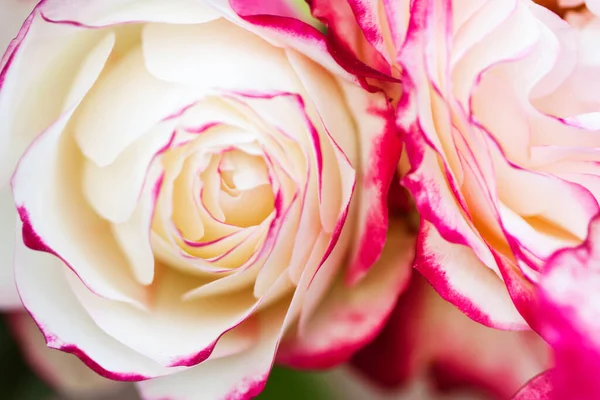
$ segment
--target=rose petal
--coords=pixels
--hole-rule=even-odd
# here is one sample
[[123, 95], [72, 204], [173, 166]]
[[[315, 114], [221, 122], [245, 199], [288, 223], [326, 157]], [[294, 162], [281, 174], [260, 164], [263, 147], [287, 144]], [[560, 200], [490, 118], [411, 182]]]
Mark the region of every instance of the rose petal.
[[206, 22], [220, 17], [212, 8], [201, 2], [193, 0], [174, 0], [166, 2], [162, 0], [139, 0], [129, 1], [125, 3], [119, 0], [74, 0], [67, 3], [61, 0], [46, 0], [42, 5], [41, 10], [48, 19], [70, 22], [81, 25], [96, 26], [103, 26], [119, 24], [129, 22], [154, 21], [152, 22], [189, 24]]
[[167, 370], [115, 340], [100, 330], [83, 308], [71, 289], [67, 281], [67, 275], [72, 274], [60, 260], [52, 255], [27, 249], [22, 243], [22, 239], [19, 234], [15, 254], [15, 272], [18, 289], [24, 305], [44, 334], [48, 347], [77, 355], [89, 367], [102, 376], [116, 380], [135, 381], [165, 374]]
[[[82, 279], [94, 291], [110, 298], [139, 304], [144, 302], [144, 294], [128, 273], [127, 262], [121, 254], [106, 224], [96, 216], [83, 199], [79, 187], [73, 182], [80, 182], [81, 161], [72, 140], [63, 133], [67, 124], [75, 109], [75, 105], [69, 109], [47, 130], [40, 135], [21, 160], [12, 180], [15, 202], [24, 225], [24, 238], [28, 246], [43, 251], [50, 252], [63, 259]], [[108, 56], [105, 42], [101, 42], [84, 65], [80, 75], [90, 75], [89, 79], [81, 79], [91, 85], [91, 77], [99, 74]], [[90, 237], [94, 239], [81, 240]], [[79, 246], [72, 245], [79, 242]]]
[[105, 167], [113, 163], [124, 150], [161, 121], [167, 118], [199, 97], [192, 89], [171, 84], [158, 80], [145, 69], [142, 50], [138, 48], [131, 50], [113, 66], [109, 69], [85, 98], [77, 112], [73, 128], [76, 141], [84, 155], [100, 167]]
[[545, 267], [539, 286], [541, 301], [538, 318], [541, 333], [555, 349], [556, 366], [552, 375], [555, 398], [597, 398], [600, 394], [600, 386], [596, 373], [600, 368], [600, 344], [599, 335], [600, 329], [599, 320], [600, 310], [598, 296], [600, 285], [600, 249], [597, 245], [600, 234], [600, 220], [597, 216], [591, 223], [586, 241], [580, 247], [563, 249], [552, 256]]
[[116, 396], [126, 385], [109, 380], [98, 375], [73, 355], [47, 348], [43, 335], [33, 319], [25, 312], [9, 314], [7, 321], [17, 340], [29, 364], [40, 377], [55, 390], [69, 397], [83, 399], [101, 394]]
[[[358, 71], [347, 72], [335, 58], [343, 58], [352, 63], [355, 69], [371, 74], [378, 73], [360, 62], [356, 63], [350, 54], [344, 49], [331, 50], [325, 35], [314, 27], [300, 19], [277, 15], [271, 15], [261, 12], [248, 14], [244, 13], [245, 2], [240, 0], [206, 0], [225, 15], [228, 19], [245, 28], [260, 35], [274, 45], [285, 48], [293, 49], [309, 57], [337, 76], [350, 81], [359, 82], [365, 81], [358, 75], [352, 75]], [[272, 9], [271, 0], [260, 0], [253, 10], [267, 10]], [[386, 77], [381, 74], [377, 76]], [[270, 3], [268, 5], [261, 3]]]
[[[238, 91], [259, 91], [263, 93], [271, 91], [286, 91], [295, 92], [296, 86], [283, 51], [272, 46], [261, 38], [230, 22], [221, 19], [199, 25], [180, 25], [150, 24], [145, 27], [142, 34], [143, 51], [147, 69], [154, 76], [164, 81], [196, 85], [198, 90], [217, 89]], [[206, 54], [211, 54], [209, 63], [206, 59]]]
[[533, 378], [521, 389], [515, 395], [511, 400], [552, 400], [553, 388], [552, 379], [553, 375], [552, 370], [541, 373]]
[[11, 41], [15, 38], [21, 26], [38, 2], [35, 0], [6, 0], [3, 6], [3, 11], [0, 17], [0, 48], [2, 51], [8, 47]]
[[166, 121], [152, 128], [136, 141], [130, 145], [110, 164], [104, 167], [100, 167], [94, 162], [90, 160], [85, 161], [83, 176], [83, 190], [88, 202], [100, 216], [114, 223], [123, 223], [132, 216], [141, 194], [152, 159], [169, 143], [176, 125], [176, 121]]
[[[100, 329], [123, 344], [160, 364], [168, 367], [181, 365], [190, 366], [203, 361], [210, 356], [216, 343], [224, 333], [239, 325], [248, 318], [254, 308], [257, 299], [247, 290], [216, 297], [203, 298], [191, 301], [182, 302], [182, 295], [199, 284], [196, 280], [172, 271], [164, 270], [157, 275], [152, 295], [150, 312], [126, 304], [104, 299], [93, 294], [76, 279], [69, 280], [78, 299]], [[236, 331], [242, 338], [252, 332], [241, 329]]]
[[288, 302], [284, 302], [275, 308], [258, 316], [260, 320], [260, 337], [254, 346], [246, 351], [227, 358], [211, 360], [180, 373], [166, 377], [139, 383], [138, 386], [145, 400], [157, 400], [167, 398], [175, 400], [225, 399], [238, 400], [244, 400], [253, 398], [261, 392], [265, 384], [272, 366], [274, 356], [281, 332], [281, 326], [287, 310]]
[[[298, 368], [327, 368], [348, 360], [356, 351], [375, 337], [383, 327], [397, 297], [408, 282], [411, 270], [414, 240], [406, 231], [405, 225], [391, 227], [390, 236], [387, 247], [380, 259], [360, 282], [353, 286], [348, 286], [343, 279], [338, 279], [321, 303], [307, 319], [305, 328], [295, 333], [290, 332], [280, 346], [277, 361]], [[314, 295], [309, 288], [307, 302]], [[321, 271], [310, 285], [315, 285]]]
[[150, 236], [152, 222], [156, 200], [156, 190], [159, 189], [163, 178], [163, 170], [161, 166], [153, 163], [146, 178], [146, 183], [135, 210], [129, 220], [119, 224], [112, 224], [111, 227], [116, 240], [128, 259], [133, 273], [138, 282], [144, 285], [148, 285], [152, 283], [155, 273], [155, 261]]
[[357, 231], [355, 240], [358, 244], [353, 250], [346, 278], [350, 284], [358, 282], [368, 271], [370, 266], [377, 261], [383, 249], [388, 222], [387, 195], [399, 161], [402, 146], [400, 140], [399, 134], [395, 127], [393, 110], [383, 95], [359, 93], [358, 88], [342, 84], [350, 110], [356, 116], [357, 136], [359, 140], [359, 160], [360, 169], [357, 194], [359, 206], [357, 220]]
[[[93, 69], [103, 68], [107, 57], [111, 50], [110, 33], [95, 31], [84, 31], [72, 26], [59, 26], [43, 21], [37, 8], [26, 22], [13, 45], [2, 60], [0, 74], [0, 185], [4, 185], [10, 177], [20, 157], [36, 136], [54, 122], [64, 110], [80, 101], [80, 97], [74, 99], [72, 92], [83, 96], [100, 72]], [[39, 65], [46, 65], [44, 69], [40, 72]], [[49, 103], [48, 98], [55, 99]]]
[[449, 242], [444, 239], [430, 222], [421, 219], [421, 225], [417, 247], [415, 266], [431, 283], [443, 297], [454, 304], [467, 315], [477, 321], [489, 326], [519, 329], [527, 326], [513, 304], [504, 284], [500, 278], [480, 261], [470, 247]]

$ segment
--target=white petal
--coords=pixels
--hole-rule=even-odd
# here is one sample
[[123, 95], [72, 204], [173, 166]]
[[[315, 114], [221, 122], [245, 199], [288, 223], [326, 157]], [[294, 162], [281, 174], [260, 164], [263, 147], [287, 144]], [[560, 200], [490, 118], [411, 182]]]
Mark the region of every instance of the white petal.
[[100, 79], [81, 105], [74, 123], [74, 129], [76, 140], [84, 155], [101, 167], [107, 166], [115, 160], [124, 149], [161, 121], [174, 114], [200, 96], [181, 86], [166, 83], [155, 78], [146, 71], [141, 50], [137, 48], [130, 51]]
[[[58, 118], [65, 107], [72, 107], [74, 103], [64, 104], [76, 80], [82, 85], [96, 79], [95, 69], [103, 67], [110, 50], [106, 32], [84, 30], [71, 26], [50, 24], [45, 22], [36, 13], [28, 29], [22, 31], [24, 37], [1, 71], [6, 74], [0, 88], [0, 185], [4, 185], [10, 177], [20, 157], [36, 136], [50, 125]], [[89, 86], [76, 90], [80, 93], [88, 91]], [[46, 67], [40, 69], [40, 64]]]
[[217, 13], [210, 7], [198, 1], [192, 0], [170, 0], [166, 2], [162, 0], [136, 0], [132, 1], [112, 0], [71, 0], [67, 2], [53, 0], [55, 1], [46, 1], [42, 9], [45, 15], [51, 19], [73, 21], [86, 25], [100, 26], [111, 25], [128, 22], [151, 21], [169, 23], [179, 23], [183, 24], [202, 23], [220, 17]]
[[162, 166], [157, 162], [152, 165], [147, 175], [145, 186], [135, 210], [133, 214], [129, 220], [119, 224], [112, 224], [112, 230], [118, 243], [128, 259], [134, 275], [138, 282], [144, 285], [149, 285], [154, 280], [154, 256], [151, 244], [150, 233], [156, 200], [156, 191], [162, 180], [163, 174]]
[[117, 380], [133, 380], [162, 375], [168, 371], [115, 340], [100, 330], [83, 308], [66, 281], [66, 274], [72, 274], [59, 259], [49, 254], [30, 250], [25, 247], [19, 233], [15, 254], [15, 272], [18, 288], [24, 304], [43, 332], [49, 347], [62, 350], [77, 355], [99, 374]]
[[100, 216], [114, 223], [122, 223], [131, 217], [140, 196], [151, 161], [168, 143], [175, 127], [175, 121], [166, 121], [157, 125], [124, 150], [112, 163], [104, 167], [100, 167], [92, 161], [86, 160], [84, 165], [83, 178], [83, 190], [88, 202]]
[[126, 383], [119, 383], [102, 377], [89, 368], [74, 355], [50, 349], [46, 345], [44, 336], [32, 318], [25, 312], [10, 314], [7, 322], [16, 334], [20, 346], [28, 363], [41, 378], [54, 389], [70, 398], [84, 399], [93, 398], [101, 394], [108, 396], [117, 396], [119, 391], [127, 387]]
[[354, 166], [359, 162], [358, 151], [358, 138], [351, 112], [346, 104], [346, 100], [336, 79], [322, 67], [305, 56], [291, 50], [286, 53], [292, 66], [298, 75], [306, 91], [305, 101], [313, 105], [315, 112], [307, 106], [307, 110], [313, 118], [322, 120], [326, 129]]
[[232, 399], [243, 399], [255, 397], [262, 391], [271, 369], [274, 357], [281, 333], [281, 328], [287, 307], [287, 301], [258, 316], [261, 328], [260, 337], [257, 341], [256, 345], [245, 352], [229, 357], [208, 361], [184, 372], [159, 379], [155, 379], [139, 383], [138, 386], [145, 400], [156, 400], [168, 398], [175, 400]]
[[281, 50], [272, 46], [255, 35], [223, 19], [200, 25], [166, 25], [150, 24], [145, 27], [142, 36], [144, 55], [147, 67], [151, 74], [162, 80], [196, 85], [204, 90], [211, 88], [245, 91], [258, 90], [262, 93], [273, 91], [295, 91], [296, 83], [288, 62]]
[[81, 161], [74, 142], [68, 137], [64, 137], [63, 132], [71, 114], [72, 110], [62, 117], [36, 140], [21, 160], [12, 181], [15, 201], [25, 228], [25, 240], [30, 248], [52, 253], [63, 259], [94, 292], [113, 299], [139, 304], [145, 303], [144, 291], [134, 280], [129, 271], [126, 261], [112, 235], [108, 223], [100, 219], [86, 203], [80, 190]]
[[[158, 272], [156, 281], [152, 287], [153, 294], [149, 311], [139, 309], [130, 305], [102, 298], [92, 293], [75, 278], [70, 281], [71, 285], [81, 303], [98, 326], [109, 335], [122, 343], [162, 365], [169, 366], [194, 365], [208, 357], [221, 335], [242, 323], [253, 310], [256, 300], [248, 290], [215, 298], [207, 298], [183, 302], [182, 297], [184, 293], [197, 286], [201, 281], [179, 273], [165, 269]], [[245, 332], [238, 332], [243, 337]]]

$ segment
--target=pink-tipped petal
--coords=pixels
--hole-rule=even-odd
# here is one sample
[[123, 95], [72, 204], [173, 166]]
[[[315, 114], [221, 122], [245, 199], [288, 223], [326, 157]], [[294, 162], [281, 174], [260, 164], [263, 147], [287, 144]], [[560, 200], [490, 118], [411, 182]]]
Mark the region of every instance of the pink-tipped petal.
[[213, 399], [236, 400], [249, 400], [255, 397], [263, 390], [272, 366], [274, 356], [281, 334], [281, 325], [286, 314], [288, 302], [283, 302], [259, 315], [260, 335], [256, 345], [245, 351], [232, 356], [208, 361], [182, 372], [172, 375], [139, 383], [138, 387], [144, 400], [194, 400]]
[[[356, 59], [372, 67], [383, 75], [391, 75], [390, 56], [385, 48], [384, 27], [377, 19], [379, 13], [377, 9], [379, 0], [351, 0], [311, 0], [309, 2], [313, 15], [327, 26], [329, 30], [328, 38], [328, 44], [331, 49], [336, 48], [341, 49]], [[347, 68], [351, 65], [340, 63]], [[347, 61], [347, 59], [341, 59], [338, 61]]]
[[2, 13], [0, 13], [0, 52], [4, 52], [4, 50], [8, 48], [9, 44], [16, 36], [22, 23], [27, 19], [28, 14], [32, 11], [38, 0], [5, 0], [2, 5]]
[[461, 311], [474, 320], [489, 326], [517, 329], [522, 329], [527, 326], [513, 304], [504, 283], [496, 273], [481, 262], [476, 256], [472, 249], [464, 245], [452, 243], [444, 239], [436, 229], [432, 223], [422, 220], [417, 247], [417, 256], [415, 262], [415, 266], [436, 289], [442, 297], [456, 305]]
[[[293, 49], [307, 56], [323, 66], [335, 75], [354, 82], [364, 82], [363, 73], [384, 78], [386, 77], [382, 74], [354, 58], [346, 48], [331, 49], [326, 36], [313, 26], [301, 20], [283, 15], [275, 15], [259, 11], [255, 9], [249, 14], [244, 13], [244, 7], [240, 7], [241, 0], [205, 0], [229, 18], [247, 29], [257, 33], [277, 46]], [[339, 63], [341, 58], [351, 64], [352, 68], [343, 68], [344, 63]]]
[[67, 281], [67, 275], [73, 273], [57, 258], [50, 254], [29, 249], [22, 243], [23, 239], [19, 234], [15, 254], [15, 273], [18, 290], [24, 305], [43, 333], [48, 347], [76, 355], [89, 367], [99, 374], [110, 379], [126, 381], [137, 381], [165, 374], [167, 370], [124, 345], [103, 332], [93, 321], [75, 296]]
[[572, 249], [564, 249], [554, 254], [546, 266], [539, 284], [541, 301], [538, 317], [540, 321], [540, 331], [554, 349], [556, 366], [552, 376], [554, 390], [553, 397], [557, 399], [567, 398], [590, 399], [600, 397], [600, 383], [597, 378], [600, 370], [600, 286], [600, 247], [598, 243], [600, 236], [600, 217], [596, 217], [590, 224], [588, 237], [583, 245]]
[[388, 214], [387, 195], [396, 172], [402, 148], [399, 133], [395, 126], [393, 109], [381, 93], [376, 93], [368, 96], [356, 92], [360, 89], [346, 85], [345, 90], [350, 109], [356, 116], [356, 121], [359, 139], [361, 178], [358, 183], [358, 220], [355, 240], [357, 244], [352, 254], [346, 275], [347, 283], [355, 284], [368, 273], [369, 269], [378, 259], [384, 247], [388, 222]]
[[408, 232], [404, 223], [398, 223], [390, 228], [387, 246], [379, 260], [359, 283], [350, 287], [341, 276], [303, 328], [285, 338], [278, 352], [278, 362], [298, 368], [308, 369], [332, 367], [348, 360], [357, 351], [376, 336], [383, 327], [397, 297], [407, 285], [410, 277], [413, 257], [414, 237]]
[[553, 400], [553, 386], [552, 379], [554, 374], [552, 370], [548, 370], [534, 377], [522, 388], [516, 393], [512, 400]]
[[125, 384], [109, 380], [98, 375], [90, 369], [74, 355], [57, 351], [47, 347], [42, 333], [31, 317], [25, 312], [15, 312], [7, 316], [7, 321], [29, 364], [39, 376], [54, 389], [70, 398], [85, 399], [102, 394], [109, 395], [117, 395], [117, 392], [125, 388]]

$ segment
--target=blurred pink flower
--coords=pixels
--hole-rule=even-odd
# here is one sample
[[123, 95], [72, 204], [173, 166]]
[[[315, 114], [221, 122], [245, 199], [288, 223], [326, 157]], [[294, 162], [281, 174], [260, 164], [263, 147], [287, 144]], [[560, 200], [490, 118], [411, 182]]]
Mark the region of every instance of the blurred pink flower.
[[529, 379], [549, 367], [549, 353], [546, 345], [533, 331], [515, 332], [497, 330], [477, 323], [465, 316], [452, 305], [441, 298], [419, 274], [414, 274], [410, 287], [400, 298], [388, 323], [377, 339], [358, 353], [353, 360], [354, 366], [362, 373], [381, 386], [390, 390], [410, 382], [418, 377], [427, 376], [441, 389], [449, 389], [462, 386], [480, 389], [489, 395], [501, 399], [509, 398]]

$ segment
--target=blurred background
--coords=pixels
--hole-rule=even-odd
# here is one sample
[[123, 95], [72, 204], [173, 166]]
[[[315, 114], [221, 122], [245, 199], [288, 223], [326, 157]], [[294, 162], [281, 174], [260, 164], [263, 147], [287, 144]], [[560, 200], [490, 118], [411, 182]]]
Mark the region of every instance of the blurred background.
[[[67, 399], [67, 397], [56, 395], [54, 391], [36, 377], [27, 364], [19, 348], [10, 331], [5, 319], [0, 319], [0, 398], [10, 400], [52, 400]], [[323, 400], [333, 398], [333, 394], [329, 392], [327, 386], [320, 379], [319, 374], [302, 374], [278, 368], [274, 372], [264, 393], [259, 399], [265, 400], [284, 399], [295, 400], [306, 399]], [[133, 386], [124, 384], [122, 389], [118, 389], [110, 394], [86, 399], [93, 400], [137, 400], [138, 397]], [[68, 399], [77, 400], [72, 397]]]
[[[275, 367], [264, 391], [257, 400], [377, 400], [484, 400], [485, 398], [472, 393], [462, 391], [443, 395], [435, 394], [423, 381], [415, 382], [411, 387], [391, 392], [382, 392], [370, 385], [347, 367], [321, 373], [313, 372], [299, 372], [279, 367]], [[15, 340], [6, 318], [0, 317], [0, 399], [13, 400], [140, 400], [132, 384], [116, 384], [114, 390], [107, 393], [90, 396], [73, 395], [67, 396], [58, 394], [37, 377], [25, 361], [25, 356]], [[40, 349], [36, 351], [50, 351], [67, 360], [79, 363], [74, 356], [62, 354], [54, 350]], [[57, 362], [54, 368], [68, 368], [68, 364]], [[43, 346], [43, 339], [40, 333], [39, 344]], [[85, 380], [90, 377], [81, 376], [77, 379]]]

